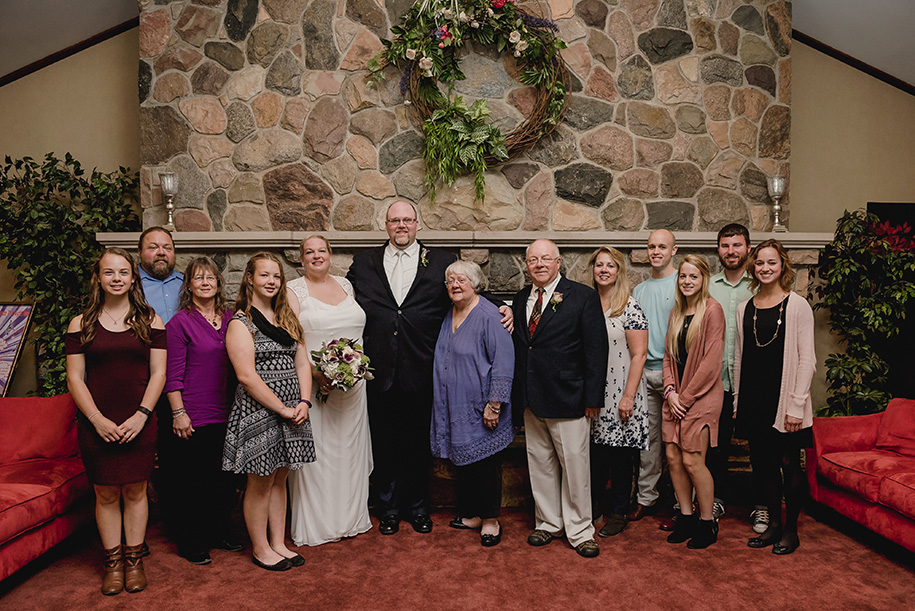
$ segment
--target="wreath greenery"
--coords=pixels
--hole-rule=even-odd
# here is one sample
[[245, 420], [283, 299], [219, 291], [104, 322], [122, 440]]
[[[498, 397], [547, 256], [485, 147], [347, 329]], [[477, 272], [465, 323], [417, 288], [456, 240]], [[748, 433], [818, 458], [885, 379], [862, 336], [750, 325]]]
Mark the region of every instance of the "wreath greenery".
[[[423, 122], [425, 177], [431, 200], [435, 201], [435, 184], [439, 179], [451, 187], [458, 176], [473, 173], [476, 199], [484, 199], [485, 169], [521, 154], [558, 125], [567, 107], [570, 75], [558, 51], [567, 46], [555, 35], [559, 28], [550, 20], [531, 15], [508, 0], [418, 0], [403, 18], [403, 25], [392, 27], [393, 40], [381, 40], [386, 48], [368, 64], [375, 82], [383, 77], [382, 71], [390, 64], [403, 68], [400, 86], [402, 95], [410, 94], [405, 103], [413, 105]], [[490, 113], [484, 98], [469, 105], [459, 96], [453, 95], [453, 82], [466, 78], [459, 65], [458, 49], [472, 41], [484, 45], [496, 45], [499, 52], [510, 52], [518, 60], [520, 82], [534, 88], [536, 99], [530, 116], [510, 133], [504, 134], [488, 120]]]

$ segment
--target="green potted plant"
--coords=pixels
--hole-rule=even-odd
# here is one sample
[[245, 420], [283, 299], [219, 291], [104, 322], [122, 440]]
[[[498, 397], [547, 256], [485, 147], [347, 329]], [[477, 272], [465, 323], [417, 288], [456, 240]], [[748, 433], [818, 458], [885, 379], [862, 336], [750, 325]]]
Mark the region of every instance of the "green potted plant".
[[891, 398], [891, 384], [890, 355], [902, 332], [910, 322], [905, 319], [915, 301], [915, 239], [912, 228], [907, 225], [892, 225], [863, 210], [844, 213], [838, 222], [834, 240], [821, 251], [817, 275], [820, 281], [815, 288], [819, 301], [815, 307], [829, 309], [830, 328], [839, 335], [846, 350], [841, 354], [830, 354], [825, 361], [830, 395], [825, 406], [818, 411], [818, 415], [831, 416], [866, 414], [882, 411]]
[[130, 231], [139, 230], [140, 223], [131, 200], [135, 200], [139, 179], [138, 174], [125, 168], [108, 174], [93, 170], [89, 176], [68, 152], [62, 161], [49, 152], [42, 163], [30, 157], [13, 160], [7, 155], [0, 171], [0, 255], [14, 273], [18, 299], [35, 303], [31, 339], [37, 346], [41, 383], [40, 394], [47, 396], [67, 392], [63, 337], [70, 320], [81, 311], [87, 291], [91, 265], [103, 247], [95, 239], [96, 232]]

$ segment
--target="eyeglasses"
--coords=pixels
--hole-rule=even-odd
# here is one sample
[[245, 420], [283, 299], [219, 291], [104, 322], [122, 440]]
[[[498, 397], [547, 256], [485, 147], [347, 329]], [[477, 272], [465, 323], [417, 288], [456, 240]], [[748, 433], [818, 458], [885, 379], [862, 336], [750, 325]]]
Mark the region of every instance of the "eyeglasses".
[[386, 219], [386, 223], [396, 226], [402, 224], [406, 225], [410, 225], [416, 222], [416, 218], [394, 218], [392, 219]]
[[444, 283], [447, 288], [453, 284], [464, 286], [469, 284], [472, 282], [468, 278], [462, 277], [454, 277], [447, 279]]
[[531, 265], [535, 265], [539, 263], [546, 265], [548, 265], [557, 260], [558, 258], [547, 256], [541, 257], [529, 257], [525, 260], [527, 264]]
[[205, 276], [199, 275], [193, 276], [193, 281], [198, 282], [206, 281], [212, 283], [217, 282], [217, 277], [210, 275]]

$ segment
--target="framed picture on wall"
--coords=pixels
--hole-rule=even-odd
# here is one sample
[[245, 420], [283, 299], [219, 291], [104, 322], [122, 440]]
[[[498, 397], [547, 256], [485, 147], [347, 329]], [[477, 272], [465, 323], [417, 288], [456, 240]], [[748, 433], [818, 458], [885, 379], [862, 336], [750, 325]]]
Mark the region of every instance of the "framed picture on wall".
[[28, 335], [28, 331], [34, 306], [30, 304], [14, 303], [0, 303], [0, 396], [5, 397], [23, 345]]

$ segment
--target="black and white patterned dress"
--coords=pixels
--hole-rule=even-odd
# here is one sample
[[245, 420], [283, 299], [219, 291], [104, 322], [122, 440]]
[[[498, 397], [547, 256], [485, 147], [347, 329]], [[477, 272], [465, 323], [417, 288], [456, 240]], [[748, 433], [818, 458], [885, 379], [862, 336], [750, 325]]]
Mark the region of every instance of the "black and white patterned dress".
[[630, 295], [624, 313], [614, 318], [605, 313], [605, 317], [609, 342], [608, 372], [605, 393], [605, 403], [598, 417], [591, 421], [591, 438], [594, 443], [616, 447], [627, 447], [648, 450], [648, 414], [645, 406], [646, 384], [644, 376], [640, 380], [633, 404], [633, 414], [627, 422], [620, 421], [618, 407], [627, 383], [631, 359], [625, 332], [629, 330], [648, 330], [648, 321], [639, 303]]
[[[295, 470], [316, 459], [311, 423], [307, 419], [302, 425], [295, 425], [259, 403], [249, 395], [244, 386], [239, 383], [229, 417], [223, 459], [223, 470], [238, 473], [250, 473], [263, 476], [271, 475], [278, 467], [288, 467]], [[245, 324], [253, 336], [255, 347], [255, 370], [268, 387], [289, 407], [295, 407], [300, 399], [300, 387], [294, 364], [296, 345], [286, 346], [270, 337], [246, 318], [243, 312], [238, 312], [232, 317]]]

